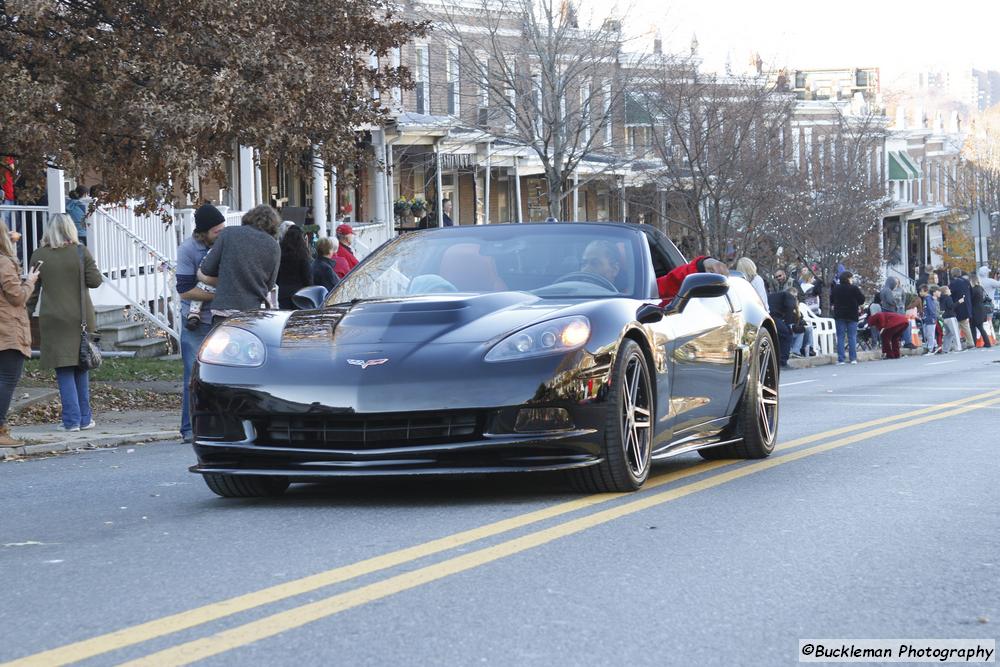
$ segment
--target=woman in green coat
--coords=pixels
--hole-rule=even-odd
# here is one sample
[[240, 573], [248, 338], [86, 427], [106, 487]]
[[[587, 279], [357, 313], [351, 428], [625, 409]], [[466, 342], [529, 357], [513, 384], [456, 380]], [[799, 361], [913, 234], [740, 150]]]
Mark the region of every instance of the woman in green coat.
[[[40, 365], [55, 369], [62, 403], [62, 424], [58, 429], [66, 431], [86, 430], [95, 427], [89, 400], [89, 372], [79, 367], [80, 341], [82, 314], [86, 314], [87, 330], [92, 333], [96, 331], [94, 310], [88, 291], [84, 290], [84, 302], [81, 308], [81, 281], [88, 288], [97, 288], [102, 282], [102, 276], [88, 250], [79, 243], [76, 228], [71, 217], [65, 214], [58, 214], [51, 217], [46, 227], [40, 247], [32, 255], [31, 264], [39, 270], [38, 286], [27, 306], [31, 313], [40, 298]], [[82, 249], [84, 270], [81, 274], [79, 253]]]

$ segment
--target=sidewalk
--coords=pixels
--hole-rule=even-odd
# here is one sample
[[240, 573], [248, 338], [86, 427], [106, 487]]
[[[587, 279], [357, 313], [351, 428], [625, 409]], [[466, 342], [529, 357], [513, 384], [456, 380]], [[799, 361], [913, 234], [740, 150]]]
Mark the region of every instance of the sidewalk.
[[45, 424], [10, 427], [13, 437], [26, 442], [26, 446], [14, 448], [0, 448], [0, 460], [16, 458], [22, 456], [115, 446], [162, 440], [172, 440], [180, 443], [179, 424], [179, 414], [175, 411], [123, 411], [105, 413], [96, 415], [97, 426], [92, 430], [68, 433], [56, 431], [56, 424]]
[[[44, 423], [25, 425], [11, 425], [10, 430], [13, 437], [26, 443], [22, 448], [0, 448], [0, 460], [15, 460], [22, 456], [57, 453], [68, 451], [109, 447], [161, 440], [180, 441], [179, 427], [180, 417], [179, 409], [166, 409], [154, 402], [144, 406], [138, 404], [136, 409], [95, 409], [96, 427], [91, 430], [67, 433], [56, 430], [58, 418]], [[155, 393], [161, 396], [182, 394], [180, 381], [164, 380], [142, 381], [91, 382], [92, 401], [129, 389]], [[58, 403], [60, 394], [55, 387], [19, 386], [15, 391], [10, 411], [11, 415], [35, 406]]]

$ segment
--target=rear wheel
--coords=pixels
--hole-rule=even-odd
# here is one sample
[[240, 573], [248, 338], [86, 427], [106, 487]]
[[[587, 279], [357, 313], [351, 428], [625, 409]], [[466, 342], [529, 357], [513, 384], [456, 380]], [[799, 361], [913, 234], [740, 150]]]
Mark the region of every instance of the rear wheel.
[[618, 353], [613, 376], [612, 388], [608, 398], [608, 409], [605, 428], [604, 460], [598, 465], [571, 471], [570, 480], [577, 490], [590, 493], [635, 491], [641, 487], [649, 476], [653, 417], [653, 405], [651, 380], [645, 356], [636, 342], [626, 339]]
[[202, 475], [206, 484], [213, 492], [222, 497], [233, 498], [274, 497], [284, 494], [289, 485], [288, 477], [243, 476], [212, 473]]
[[725, 439], [739, 438], [738, 442], [699, 450], [699, 454], [705, 459], [712, 460], [731, 458], [765, 458], [770, 455], [774, 448], [778, 423], [778, 409], [779, 375], [777, 351], [770, 333], [762, 328], [759, 332], [743, 395], [737, 407], [734, 422], [721, 436]]

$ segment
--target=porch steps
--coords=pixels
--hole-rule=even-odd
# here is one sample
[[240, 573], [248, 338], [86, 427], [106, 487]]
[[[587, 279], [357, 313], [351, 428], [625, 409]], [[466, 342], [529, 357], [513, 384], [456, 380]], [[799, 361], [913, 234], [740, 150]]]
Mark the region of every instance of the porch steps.
[[165, 356], [168, 352], [168, 342], [166, 337], [154, 337], [152, 338], [142, 338], [125, 341], [117, 344], [117, 349], [124, 351], [131, 351], [135, 353], [135, 357], [143, 358]]
[[116, 351], [133, 352], [136, 357], [155, 357], [164, 355], [168, 353], [168, 344], [167, 339], [161, 336], [147, 337], [147, 326], [145, 322], [128, 319], [126, 307], [118, 306], [95, 306], [96, 323], [100, 337], [99, 347], [104, 351]]

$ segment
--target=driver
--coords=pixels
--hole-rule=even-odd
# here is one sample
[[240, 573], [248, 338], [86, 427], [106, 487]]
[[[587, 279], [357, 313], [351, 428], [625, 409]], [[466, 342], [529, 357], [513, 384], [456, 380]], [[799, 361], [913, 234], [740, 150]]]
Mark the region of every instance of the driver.
[[588, 244], [581, 259], [581, 271], [602, 276], [618, 288], [618, 278], [622, 270], [622, 262], [617, 248], [612, 242], [604, 240], [595, 240]]

